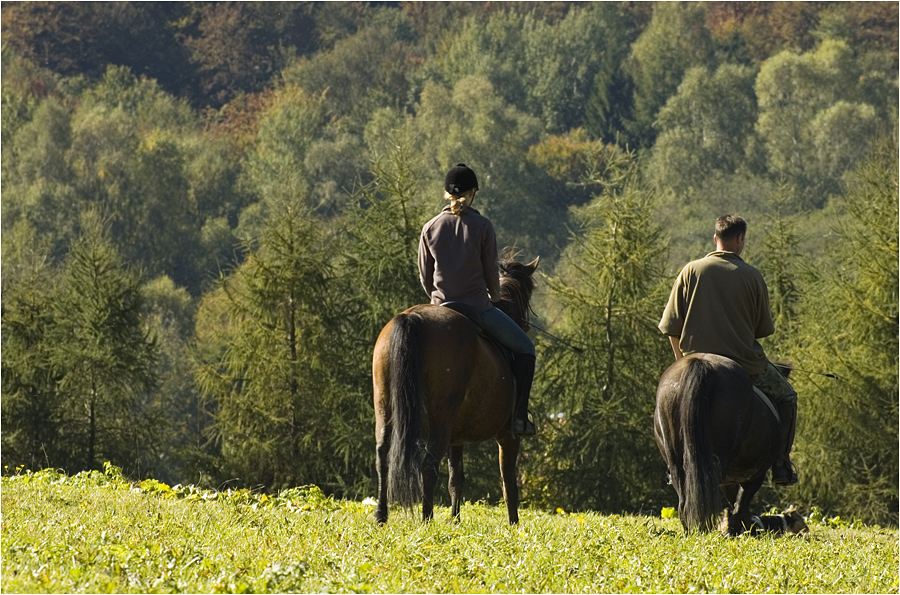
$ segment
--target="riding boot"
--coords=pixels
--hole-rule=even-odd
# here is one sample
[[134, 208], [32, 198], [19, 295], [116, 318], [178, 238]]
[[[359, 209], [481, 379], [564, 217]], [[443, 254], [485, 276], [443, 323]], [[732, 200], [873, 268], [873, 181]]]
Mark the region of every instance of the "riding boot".
[[513, 422], [513, 431], [520, 435], [531, 436], [536, 434], [536, 427], [528, 418], [528, 405], [534, 374], [536, 357], [531, 354], [516, 354], [513, 364], [512, 369], [516, 385], [516, 405], [515, 418]]
[[783, 457], [773, 465], [772, 472], [773, 483], [782, 486], [794, 485], [798, 483], [798, 477], [790, 458], [790, 454], [795, 436], [797, 407], [796, 403], [786, 402], [779, 404], [778, 409], [780, 420], [780, 428]]

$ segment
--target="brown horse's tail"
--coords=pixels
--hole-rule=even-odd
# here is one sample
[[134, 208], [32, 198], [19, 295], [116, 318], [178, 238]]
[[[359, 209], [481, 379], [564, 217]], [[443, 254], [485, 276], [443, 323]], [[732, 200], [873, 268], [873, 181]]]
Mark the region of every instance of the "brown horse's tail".
[[424, 343], [422, 337], [423, 320], [421, 316], [403, 313], [395, 317], [390, 337], [390, 402], [392, 435], [388, 457], [388, 498], [408, 508], [420, 501], [423, 492], [419, 444], [422, 436], [423, 416], [423, 357]]
[[709, 410], [717, 384], [711, 374], [712, 366], [704, 360], [692, 358], [686, 361], [681, 380], [681, 402], [680, 413], [681, 437], [684, 450], [683, 457], [683, 478], [676, 478], [682, 482], [683, 496], [682, 521], [688, 530], [708, 531], [714, 529], [716, 518], [721, 511], [721, 496], [719, 488], [721, 476], [720, 462], [712, 450], [711, 430]]

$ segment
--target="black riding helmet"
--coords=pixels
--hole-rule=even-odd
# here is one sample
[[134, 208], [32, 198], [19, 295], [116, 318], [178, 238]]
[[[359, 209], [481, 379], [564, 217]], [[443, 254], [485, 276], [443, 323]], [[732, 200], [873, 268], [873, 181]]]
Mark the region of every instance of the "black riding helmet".
[[478, 189], [478, 182], [475, 172], [463, 163], [459, 163], [448, 171], [445, 180], [445, 191], [454, 196], [458, 196], [472, 189]]

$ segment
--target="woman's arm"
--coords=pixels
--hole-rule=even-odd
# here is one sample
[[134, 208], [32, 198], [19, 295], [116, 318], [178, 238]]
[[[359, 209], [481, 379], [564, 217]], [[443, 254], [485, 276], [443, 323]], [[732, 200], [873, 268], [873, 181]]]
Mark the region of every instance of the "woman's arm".
[[487, 228], [482, 249], [482, 268], [484, 272], [486, 286], [488, 290], [491, 302], [495, 303], [499, 302], [501, 298], [500, 287], [500, 278], [496, 235], [492, 224], [488, 222]]
[[433, 293], [435, 290], [434, 282], [435, 260], [428, 247], [425, 241], [424, 231], [420, 238], [418, 250], [418, 266], [421, 284], [428, 296], [430, 302]]

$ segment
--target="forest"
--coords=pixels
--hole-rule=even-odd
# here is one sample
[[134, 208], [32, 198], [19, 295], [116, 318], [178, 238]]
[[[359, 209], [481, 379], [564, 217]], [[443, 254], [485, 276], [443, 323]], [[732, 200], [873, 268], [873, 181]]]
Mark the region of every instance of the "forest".
[[[795, 504], [870, 523], [898, 525], [898, 442], [898, 4], [891, 2], [3, 2], [2, 9], [2, 472], [53, 467], [71, 474], [112, 463], [133, 479], [268, 491], [313, 484], [335, 497], [362, 498], [375, 494], [371, 360], [376, 335], [393, 314], [428, 300], [417, 279], [416, 252], [421, 226], [441, 209], [444, 172], [463, 161], [479, 174], [478, 208], [496, 227], [500, 245], [522, 260], [541, 259], [533, 308], [538, 362], [532, 401], [539, 435], [523, 441], [519, 476], [525, 506], [614, 513], [656, 511], [677, 501], [653, 438], [652, 419], [657, 380], [673, 359], [668, 341], [656, 328], [675, 276], [684, 264], [711, 251], [715, 217], [736, 212], [749, 222], [745, 259], [767, 278], [776, 333], [762, 342], [770, 359], [793, 361], [800, 414], [794, 451], [801, 484], [790, 489], [763, 488], [760, 506]], [[497, 502], [501, 496], [495, 444], [467, 448], [467, 499]]]

